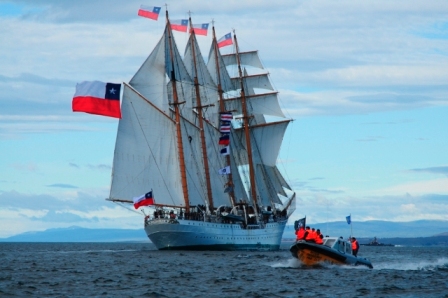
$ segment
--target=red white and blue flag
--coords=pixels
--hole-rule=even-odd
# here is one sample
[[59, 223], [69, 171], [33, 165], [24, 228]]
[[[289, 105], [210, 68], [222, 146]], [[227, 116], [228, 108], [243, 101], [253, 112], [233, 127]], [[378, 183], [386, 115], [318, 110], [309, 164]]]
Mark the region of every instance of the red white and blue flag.
[[160, 7], [141, 5], [139, 10], [138, 11], [138, 15], [144, 17], [149, 18], [154, 20], [158, 20], [159, 12], [160, 14], [161, 7]]
[[171, 28], [173, 30], [184, 32], [187, 32], [188, 24], [188, 19], [183, 19], [179, 20], [170, 20]]
[[220, 127], [220, 132], [223, 133], [229, 133], [231, 128], [231, 124], [230, 121], [222, 121]]
[[231, 33], [226, 34], [226, 35], [219, 39], [217, 43], [218, 47], [219, 48], [230, 45], [234, 44], [233, 43]]
[[220, 145], [224, 145], [226, 146], [230, 144], [230, 136], [229, 134], [226, 134], [222, 135], [219, 139], [219, 140], [218, 144]]
[[72, 103], [72, 108], [73, 112], [84, 112], [92, 114], [121, 118], [120, 101], [120, 94], [121, 84], [108, 83], [97, 81], [84, 81], [76, 85], [76, 89]]
[[209, 23], [204, 23], [202, 24], [192, 24], [192, 28], [195, 34], [198, 35], [202, 35], [207, 36]]
[[230, 121], [234, 118], [233, 117], [231, 112], [221, 112], [220, 115], [220, 120], [223, 121]]
[[154, 205], [154, 200], [152, 195], [152, 191], [149, 192], [139, 197], [134, 197], [133, 200], [134, 204], [134, 208], [137, 209], [142, 206], [147, 206]]

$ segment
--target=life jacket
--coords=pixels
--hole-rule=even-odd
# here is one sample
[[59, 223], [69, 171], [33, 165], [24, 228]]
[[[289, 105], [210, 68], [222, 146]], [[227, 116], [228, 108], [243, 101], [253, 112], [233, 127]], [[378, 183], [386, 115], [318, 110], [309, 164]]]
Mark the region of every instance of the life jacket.
[[315, 240], [316, 244], [323, 244], [323, 238], [319, 237], [322, 235], [318, 235]]
[[302, 227], [300, 228], [296, 231], [297, 240], [301, 240], [304, 239], [305, 235], [305, 229]]
[[305, 240], [308, 241], [315, 241], [315, 232], [311, 231], [313, 230], [308, 230], [308, 234], [306, 236]]
[[359, 247], [357, 240], [354, 240], [352, 243], [352, 250], [354, 250], [354, 251], [358, 249]]

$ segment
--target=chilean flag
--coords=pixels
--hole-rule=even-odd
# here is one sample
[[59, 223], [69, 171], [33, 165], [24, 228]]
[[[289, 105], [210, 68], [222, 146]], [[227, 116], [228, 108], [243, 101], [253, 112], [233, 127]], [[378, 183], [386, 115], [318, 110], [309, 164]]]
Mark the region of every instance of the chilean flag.
[[133, 200], [134, 204], [134, 208], [137, 209], [142, 206], [147, 206], [154, 205], [154, 200], [152, 194], [152, 190], [144, 195], [138, 197], [134, 197]]
[[208, 23], [205, 23], [201, 24], [193, 24], [192, 27], [193, 30], [196, 35], [202, 35], [207, 36], [208, 28], [209, 24]]
[[72, 108], [73, 112], [84, 112], [92, 114], [121, 118], [120, 101], [120, 94], [121, 84], [110, 83], [106, 83], [98, 81], [85, 81], [76, 85], [76, 89], [72, 103]]
[[172, 31], [173, 30], [184, 32], [187, 32], [188, 24], [188, 19], [184, 19], [180, 20], [171, 20], [170, 22]]
[[149, 18], [154, 20], [158, 20], [159, 12], [160, 14], [161, 7], [157, 7], [141, 5], [139, 10], [138, 11], [138, 15], [144, 17]]
[[219, 39], [217, 43], [218, 47], [219, 48], [230, 45], [234, 44], [233, 43], [231, 33], [226, 34], [226, 35]]

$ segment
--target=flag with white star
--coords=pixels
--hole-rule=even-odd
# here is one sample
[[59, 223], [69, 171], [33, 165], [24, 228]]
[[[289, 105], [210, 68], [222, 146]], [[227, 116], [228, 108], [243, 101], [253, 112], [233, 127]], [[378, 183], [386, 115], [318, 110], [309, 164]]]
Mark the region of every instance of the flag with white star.
[[98, 81], [84, 81], [84, 82], [77, 84], [75, 94], [72, 103], [72, 110], [75, 112], [84, 112], [92, 114], [121, 118], [120, 101], [121, 84], [111, 83], [106, 83]]

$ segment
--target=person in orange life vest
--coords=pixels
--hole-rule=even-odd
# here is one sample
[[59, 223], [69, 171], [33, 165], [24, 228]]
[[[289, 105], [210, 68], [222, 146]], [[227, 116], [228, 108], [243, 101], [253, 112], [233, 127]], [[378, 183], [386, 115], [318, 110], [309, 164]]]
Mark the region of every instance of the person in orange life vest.
[[307, 226], [305, 230], [304, 238], [303, 238], [305, 241], [311, 231], [309, 226]]
[[354, 256], [358, 256], [357, 255], [359, 248], [359, 244], [355, 237], [353, 237], [351, 238], [352, 246], [352, 251]]
[[323, 236], [320, 231], [320, 229], [317, 229], [316, 232], [315, 242], [318, 244], [323, 244]]
[[305, 239], [305, 232], [306, 232], [304, 227], [303, 226], [299, 226], [301, 227], [297, 230], [296, 231], [296, 241]]
[[320, 234], [319, 235], [316, 239], [315, 241], [317, 245], [318, 244], [322, 245], [323, 243], [323, 236], [324, 235]]
[[315, 228], [311, 228], [312, 240], [314, 240], [315, 241], [317, 237], [316, 231]]
[[314, 242], [315, 240], [315, 232], [313, 227], [311, 231], [308, 226], [307, 229], [308, 233], [306, 235], [305, 240], [310, 242]]

